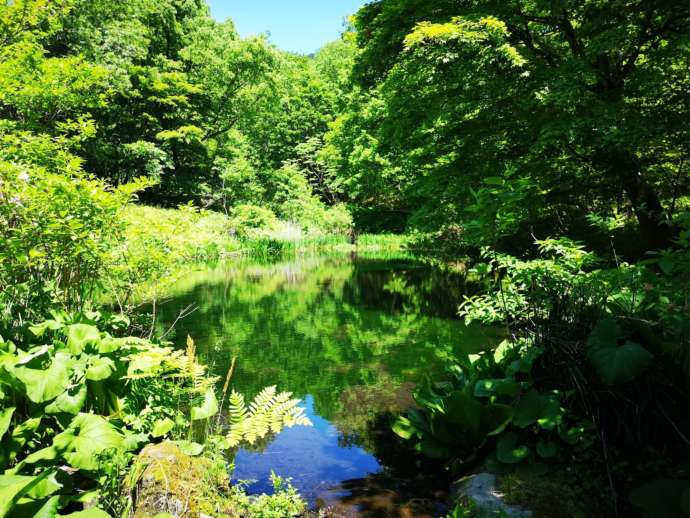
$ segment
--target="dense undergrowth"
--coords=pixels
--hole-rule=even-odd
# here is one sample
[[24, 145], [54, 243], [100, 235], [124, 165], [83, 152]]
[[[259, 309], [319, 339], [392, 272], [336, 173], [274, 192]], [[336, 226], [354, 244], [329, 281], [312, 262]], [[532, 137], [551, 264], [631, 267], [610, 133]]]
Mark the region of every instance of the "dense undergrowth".
[[[279, 51], [265, 37], [241, 38], [231, 21], [214, 22], [203, 0], [16, 0], [0, 5], [0, 468], [0, 516], [95, 516], [133, 512], [120, 486], [135, 454], [146, 443], [172, 439], [185, 451], [214, 456], [290, 423], [304, 422], [291, 398], [271, 392], [244, 413], [242, 399], [225, 388], [236, 422], [224, 422], [213, 383], [195, 359], [192, 339], [187, 352], [171, 351], [154, 329], [128, 319], [141, 300], [154, 300], [192, 264], [246, 254], [390, 251], [405, 247], [463, 273], [478, 289], [457, 310], [466, 321], [505, 326], [506, 341], [495, 351], [452, 359], [446, 379], [431, 380], [417, 391], [417, 407], [396, 421], [394, 430], [411, 445], [410, 453], [444, 459], [447, 469], [459, 476], [481, 468], [507, 474], [505, 485], [519, 494], [520, 477], [565, 480], [593, 516], [686, 516], [690, 514], [689, 330], [690, 238], [689, 207], [690, 15], [684, 2], [595, 0], [586, 2], [376, 0], [364, 5], [340, 39], [309, 58]], [[279, 516], [299, 513], [299, 499], [286, 487], [260, 510], [243, 503], [238, 512]], [[284, 422], [268, 412], [275, 404], [286, 413]]]

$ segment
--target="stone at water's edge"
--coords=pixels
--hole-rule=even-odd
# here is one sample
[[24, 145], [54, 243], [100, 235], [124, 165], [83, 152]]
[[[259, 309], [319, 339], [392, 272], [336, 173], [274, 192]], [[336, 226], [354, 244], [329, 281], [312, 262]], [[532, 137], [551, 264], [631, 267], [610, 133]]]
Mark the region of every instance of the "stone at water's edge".
[[481, 473], [469, 476], [455, 483], [452, 489], [452, 497], [453, 501], [472, 501], [478, 509], [489, 514], [493, 513], [498, 514], [503, 513], [511, 518], [528, 518], [532, 516], [531, 512], [516, 506], [506, 504], [503, 500], [503, 494], [498, 490], [496, 476], [489, 473]]
[[148, 445], [138, 456], [133, 466], [130, 490], [134, 506], [134, 518], [154, 517], [164, 512], [176, 518], [215, 516], [238, 516], [222, 494], [228, 487], [228, 480], [216, 471], [209, 460], [202, 457], [191, 457], [183, 453], [178, 446], [170, 442], [165, 442], [155, 445]]

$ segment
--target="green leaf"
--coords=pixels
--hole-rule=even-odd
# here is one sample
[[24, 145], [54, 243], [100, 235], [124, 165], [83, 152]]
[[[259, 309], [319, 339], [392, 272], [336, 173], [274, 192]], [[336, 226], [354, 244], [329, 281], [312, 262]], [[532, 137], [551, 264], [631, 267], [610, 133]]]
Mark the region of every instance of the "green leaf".
[[456, 391], [444, 400], [446, 417], [453, 424], [457, 426], [457, 435], [470, 434], [474, 440], [480, 433], [481, 423], [482, 405], [475, 399], [461, 391]]
[[0, 518], [6, 517], [10, 511], [14, 508], [18, 500], [27, 493], [35, 486], [53, 472], [49, 470], [37, 476], [4, 475], [0, 475]]
[[199, 407], [193, 407], [191, 411], [191, 419], [195, 421], [210, 418], [218, 412], [218, 404], [215, 393], [214, 388], [209, 388], [205, 394], [203, 404]]
[[552, 458], [556, 456], [558, 452], [558, 447], [557, 443], [553, 442], [549, 442], [539, 441], [536, 446], [536, 450], [539, 455], [544, 458]]
[[124, 437], [118, 430], [103, 417], [95, 415], [82, 413], [75, 417], [66, 430], [54, 438], [53, 445], [57, 448], [67, 452], [62, 455], [72, 467], [89, 471], [94, 471], [98, 469], [98, 461], [97, 456], [107, 450], [124, 450]]
[[41, 417], [28, 419], [14, 428], [10, 436], [6, 438], [3, 442], [2, 448], [0, 448], [0, 459], [3, 464], [14, 459], [19, 454], [26, 443], [34, 434], [41, 422]]
[[603, 382], [610, 386], [625, 383], [634, 380], [647, 369], [654, 356], [640, 345], [634, 342], [628, 341], [623, 346], [609, 347], [602, 347], [590, 350], [588, 356]]
[[114, 371], [116, 370], [115, 363], [109, 358], [97, 356], [93, 356], [89, 358], [89, 365], [86, 372], [87, 379], [93, 381], [102, 381], [110, 378]]
[[392, 427], [394, 433], [405, 440], [409, 440], [416, 435], [417, 430], [407, 417], [401, 416], [397, 418]]
[[106, 512], [100, 509], [96, 508], [92, 508], [87, 510], [72, 513], [68, 515], [64, 515], [64, 518], [111, 518], [111, 516]]
[[498, 442], [496, 449], [496, 455], [499, 461], [505, 464], [516, 464], [521, 462], [527, 458], [530, 454], [530, 450], [526, 445], [517, 446], [518, 439], [517, 434], [510, 432], [501, 437]]
[[565, 430], [562, 426], [559, 430], [559, 435], [561, 439], [565, 442], [570, 445], [574, 445], [581, 441], [584, 436], [586, 431], [584, 427], [572, 427]]
[[51, 496], [59, 490], [63, 488], [63, 485], [57, 480], [55, 471], [49, 470], [50, 471], [49, 475], [44, 478], [38, 483], [31, 488], [31, 490], [26, 493], [26, 496], [33, 499], [42, 499]]
[[66, 391], [55, 399], [54, 401], [47, 406], [45, 410], [47, 414], [57, 414], [64, 413], [73, 415], [77, 415], [83, 407], [87, 398], [87, 388], [85, 384], [82, 384], [76, 387], [76, 393], [74, 387]]
[[34, 518], [55, 518], [58, 516], [58, 512], [60, 505], [60, 496], [53, 496], [45, 502], [45, 504], [34, 514]]
[[515, 415], [512, 423], [521, 428], [525, 428], [530, 425], [537, 424], [546, 429], [552, 429], [561, 423], [563, 412], [557, 399], [553, 397], [543, 395], [535, 390], [531, 390], [520, 399], [515, 409]]
[[73, 355], [77, 355], [81, 354], [86, 346], [97, 344], [100, 340], [100, 331], [94, 326], [83, 324], [74, 324], [68, 327], [67, 338], [67, 345]]
[[24, 384], [27, 395], [32, 402], [37, 403], [41, 403], [49, 401], [55, 398], [64, 392], [69, 386], [72, 361], [69, 355], [65, 353], [58, 352], [55, 356], [50, 366], [46, 369], [35, 369], [22, 366], [14, 368], [15, 376]]
[[12, 416], [15, 410], [15, 407], [11, 407], [0, 411], [0, 440], [2, 438], [9, 428], [11, 422]]
[[55, 320], [49, 320], [44, 322], [30, 327], [30, 331], [37, 337], [39, 338], [43, 336], [47, 330], [53, 330], [53, 331], [61, 329], [64, 325], [63, 323]]
[[520, 390], [520, 384], [514, 381], [507, 379], [483, 379], [485, 380], [480, 380], [475, 384], [474, 393], [475, 397], [489, 397], [495, 395], [510, 396], [514, 396], [518, 394]]
[[184, 454], [188, 455], [193, 457], [201, 455], [204, 449], [203, 445], [194, 442], [186, 441], [175, 441], [175, 443], [180, 449]]
[[513, 416], [513, 409], [510, 405], [495, 404], [487, 405], [482, 409], [481, 423], [482, 431], [489, 436], [498, 435], [503, 432], [508, 425], [512, 422]]
[[165, 419], [156, 421], [153, 428], [152, 435], [154, 438], [158, 438], [164, 436], [170, 432], [174, 428], [175, 424], [172, 420], [167, 418]]
[[667, 275], [671, 275], [674, 271], [675, 265], [674, 261], [668, 257], [664, 257], [659, 260], [658, 264], [663, 273]]
[[619, 339], [623, 337], [622, 331], [616, 320], [609, 318], [598, 322], [588, 340], [588, 348], [611, 347], [617, 346]]
[[501, 186], [505, 184], [505, 182], [504, 178], [495, 176], [493, 177], [488, 177], [484, 179], [484, 183], [488, 185], [499, 186]]

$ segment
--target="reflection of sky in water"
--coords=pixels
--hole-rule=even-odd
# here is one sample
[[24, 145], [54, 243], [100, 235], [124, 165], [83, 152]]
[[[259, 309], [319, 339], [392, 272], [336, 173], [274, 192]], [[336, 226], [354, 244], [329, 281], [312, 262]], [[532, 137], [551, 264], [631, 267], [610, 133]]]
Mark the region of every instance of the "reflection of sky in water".
[[283, 430], [262, 453], [240, 450], [235, 458], [234, 480], [250, 481], [248, 488], [249, 494], [272, 493], [272, 485], [270, 479], [271, 471], [284, 478], [292, 478], [292, 484], [309, 502], [323, 496], [331, 488], [346, 480], [362, 477], [380, 471], [380, 466], [375, 457], [359, 447], [343, 447], [339, 445], [339, 433], [336, 427], [328, 421], [315, 414], [312, 396], [307, 396], [303, 403], [309, 417], [313, 423], [313, 427], [299, 426]]

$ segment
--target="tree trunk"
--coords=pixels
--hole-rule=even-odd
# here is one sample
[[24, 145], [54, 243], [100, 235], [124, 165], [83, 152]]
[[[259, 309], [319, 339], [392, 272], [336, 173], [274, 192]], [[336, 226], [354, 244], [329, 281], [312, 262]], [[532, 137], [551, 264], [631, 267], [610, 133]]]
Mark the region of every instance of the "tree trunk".
[[673, 235], [673, 231], [666, 218], [666, 213], [656, 192], [642, 176], [640, 164], [630, 152], [623, 152], [612, 156], [613, 160], [611, 166], [616, 177], [620, 179], [623, 188], [633, 208], [639, 224], [641, 244], [645, 251], [664, 249], [670, 246]]

